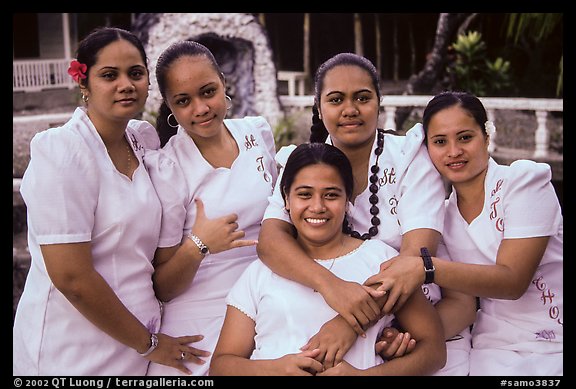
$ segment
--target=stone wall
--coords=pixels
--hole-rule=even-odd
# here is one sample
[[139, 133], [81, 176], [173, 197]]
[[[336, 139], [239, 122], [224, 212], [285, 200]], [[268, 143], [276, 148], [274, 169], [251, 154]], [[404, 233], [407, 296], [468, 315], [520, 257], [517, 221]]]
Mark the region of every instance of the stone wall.
[[283, 116], [277, 92], [277, 73], [266, 31], [252, 14], [236, 13], [163, 13], [161, 14], [140, 14], [135, 22], [135, 31], [145, 43], [149, 62], [151, 89], [146, 105], [145, 120], [153, 121], [162, 100], [155, 76], [155, 68], [159, 56], [169, 45], [180, 40], [194, 40], [204, 44], [212, 51], [227, 79], [227, 92], [231, 95], [233, 103], [230, 117], [240, 117], [248, 115], [260, 115], [265, 117], [273, 128], [280, 122]]

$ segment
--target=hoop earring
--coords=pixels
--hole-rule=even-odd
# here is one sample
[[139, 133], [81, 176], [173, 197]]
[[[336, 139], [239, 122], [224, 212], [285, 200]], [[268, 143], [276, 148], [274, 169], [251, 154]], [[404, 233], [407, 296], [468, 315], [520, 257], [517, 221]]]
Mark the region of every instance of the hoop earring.
[[226, 95], [225, 94], [226, 101], [227, 111], [229, 111], [233, 106], [233, 104], [230, 96]]
[[[179, 125], [174, 115], [172, 114], [174, 113], [172, 113], [168, 115], [167, 120], [168, 125], [173, 128], [177, 128]], [[172, 125], [170, 122], [170, 117], [173, 117], [176, 121], [176, 125]]]
[[89, 98], [88, 95], [82, 94], [81, 93], [81, 98], [84, 103], [88, 103]]

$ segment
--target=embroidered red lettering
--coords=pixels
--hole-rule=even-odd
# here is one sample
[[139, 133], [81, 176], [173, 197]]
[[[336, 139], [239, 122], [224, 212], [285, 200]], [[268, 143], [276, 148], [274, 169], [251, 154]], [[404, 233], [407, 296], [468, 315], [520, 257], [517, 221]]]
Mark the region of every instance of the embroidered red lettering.
[[251, 149], [253, 147], [258, 146], [258, 142], [257, 144], [256, 139], [253, 134], [248, 135], [245, 136], [245, 140], [244, 144], [247, 150]]
[[390, 213], [393, 215], [397, 214], [397, 209], [398, 201], [394, 195], [393, 197], [388, 200], [390, 201], [388, 201], [391, 206]]
[[396, 176], [395, 169], [392, 167], [388, 173], [388, 168], [383, 169], [383, 177], [379, 179], [379, 186], [383, 186], [387, 184], [392, 184], [396, 183]]
[[263, 161], [263, 156], [258, 156], [260, 157], [256, 158], [257, 166], [257, 171], [263, 173], [263, 177], [266, 183], [271, 181], [271, 177], [270, 176], [266, 171]]
[[501, 186], [502, 188], [503, 180], [501, 179], [499, 180], [498, 180], [495, 187], [491, 192], [491, 197], [495, 195], [499, 190], [500, 192]]

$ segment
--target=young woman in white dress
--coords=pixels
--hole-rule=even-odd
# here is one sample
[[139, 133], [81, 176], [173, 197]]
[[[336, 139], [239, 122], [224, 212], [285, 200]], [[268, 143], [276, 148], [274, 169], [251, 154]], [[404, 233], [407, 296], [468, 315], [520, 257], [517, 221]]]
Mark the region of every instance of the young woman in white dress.
[[[549, 165], [528, 160], [518, 160], [508, 165], [500, 165], [488, 154], [489, 132], [494, 129], [481, 102], [476, 96], [462, 92], [445, 92], [434, 97], [424, 111], [423, 124], [426, 131], [429, 154], [438, 171], [452, 184], [452, 192], [446, 204], [446, 218], [443, 237], [452, 261], [433, 256], [432, 260], [436, 271], [435, 284], [479, 297], [480, 307], [472, 332], [472, 349], [470, 355], [470, 375], [509, 375], [554, 376], [563, 374], [563, 219], [561, 207], [551, 182], [551, 170]], [[421, 258], [401, 256], [386, 263], [383, 275], [389, 274], [395, 286], [407, 291], [412, 290], [421, 282], [424, 276], [418, 262]]]
[[[318, 68], [315, 77], [315, 102], [310, 141], [331, 143], [346, 154], [352, 165], [355, 183], [348, 212], [351, 233], [363, 239], [379, 239], [406, 255], [420, 255], [421, 247], [426, 247], [435, 254], [443, 227], [445, 191], [444, 183], [431, 162], [424, 144], [424, 133], [420, 123], [409, 130], [405, 136], [399, 136], [377, 129], [380, 103], [379, 77], [374, 65], [366, 58], [350, 53], [340, 53], [329, 59]], [[380, 309], [371, 296], [359, 283], [341, 280], [312, 260], [297, 243], [292, 232], [293, 227], [283, 204], [281, 192], [276, 188], [266, 211], [259, 240], [258, 249], [260, 259], [275, 272], [319, 291], [329, 305], [342, 315], [359, 335], [379, 316]], [[422, 284], [423, 291], [439, 312], [443, 322], [448, 350], [447, 366], [435, 374], [464, 375], [468, 374], [468, 352], [470, 348], [469, 326], [474, 322], [476, 306], [474, 298], [462, 293], [441, 289], [432, 283]], [[306, 346], [322, 348], [321, 357], [327, 367], [338, 362], [355, 339], [348, 339], [345, 346], [331, 340], [339, 330], [328, 326]], [[409, 347], [409, 334], [400, 333], [395, 341], [390, 341], [382, 350], [384, 356], [389, 357], [403, 354]], [[407, 298], [403, 295], [398, 302], [397, 296], [384, 306], [384, 313], [394, 312]], [[286, 148], [278, 152], [280, 166], [292, 149]], [[392, 290], [386, 294], [398, 295], [400, 291]]]
[[90, 33], [79, 45], [76, 58], [68, 71], [78, 83], [86, 106], [77, 108], [70, 120], [61, 127], [48, 129], [35, 135], [31, 142], [31, 159], [22, 181], [21, 192], [28, 212], [28, 243], [32, 261], [24, 290], [17, 309], [13, 330], [13, 374], [50, 376], [145, 375], [150, 360], [167, 365], [168, 370], [184, 369], [178, 358], [182, 350], [190, 350], [188, 343], [198, 339], [194, 336], [175, 338], [158, 333], [161, 317], [160, 303], [155, 296], [152, 281], [152, 260], [159, 237], [161, 206], [143, 162], [146, 148], [158, 146], [147, 142], [156, 132], [149, 123], [132, 119], [142, 112], [147, 96], [149, 83], [146, 54], [140, 40], [130, 32], [114, 28], [103, 28]]
[[[302, 344], [315, 334], [325, 322], [336, 317], [337, 313], [328, 306], [320, 294], [313, 289], [279, 276], [258, 260], [252, 263], [232, 288], [227, 298], [228, 306], [226, 316], [210, 369], [211, 375], [419, 375], [430, 374], [443, 366], [446, 359], [446, 350], [441, 322], [437, 313], [421, 291], [415, 292], [395, 315], [397, 320], [416, 340], [416, 347], [407, 355], [384, 363], [374, 349], [375, 342], [383, 328], [391, 325], [394, 315], [385, 315], [366, 331], [366, 336], [358, 338], [339, 364], [325, 370], [323, 364], [315, 359], [320, 353], [319, 349], [300, 351]], [[304, 143], [297, 147], [288, 158], [280, 184], [286, 208], [295, 227], [298, 245], [317, 263], [336, 277], [352, 282], [362, 283], [366, 278], [378, 270], [380, 263], [399, 253], [381, 240], [364, 240], [352, 237], [347, 232], [346, 210], [353, 191], [352, 168], [346, 156], [337, 147], [324, 143]], [[352, 328], [347, 326], [351, 336], [357, 338]], [[385, 301], [385, 296], [380, 298], [379, 306]]]
[[[226, 310], [225, 298], [231, 286], [257, 257], [256, 244], [262, 218], [277, 177], [274, 140], [271, 127], [263, 117], [225, 118], [230, 100], [225, 93], [225, 80], [212, 54], [205, 46], [193, 41], [179, 41], [168, 47], [158, 59], [156, 72], [159, 88], [164, 100], [162, 112], [170, 114], [158, 120], [165, 120], [177, 130], [164, 146], [145, 160], [162, 205], [162, 221], [159, 241], [154, 263], [155, 267], [154, 282], [157, 295], [164, 302], [161, 331], [174, 336], [191, 333], [201, 335], [202, 339], [194, 345], [194, 352], [184, 352], [181, 356], [191, 375], [207, 375], [211, 353], [215, 347]], [[169, 375], [181, 373], [158, 364], [151, 364], [147, 375]]]

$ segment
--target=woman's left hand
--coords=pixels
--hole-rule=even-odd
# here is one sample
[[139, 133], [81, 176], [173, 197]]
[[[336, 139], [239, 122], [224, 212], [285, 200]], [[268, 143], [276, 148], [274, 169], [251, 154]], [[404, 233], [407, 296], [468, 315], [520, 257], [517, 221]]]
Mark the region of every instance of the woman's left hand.
[[375, 350], [383, 359], [388, 360], [400, 357], [410, 353], [415, 348], [416, 340], [411, 338], [410, 334], [407, 332], [403, 333], [394, 327], [386, 327], [383, 331], [380, 337], [375, 344]]

